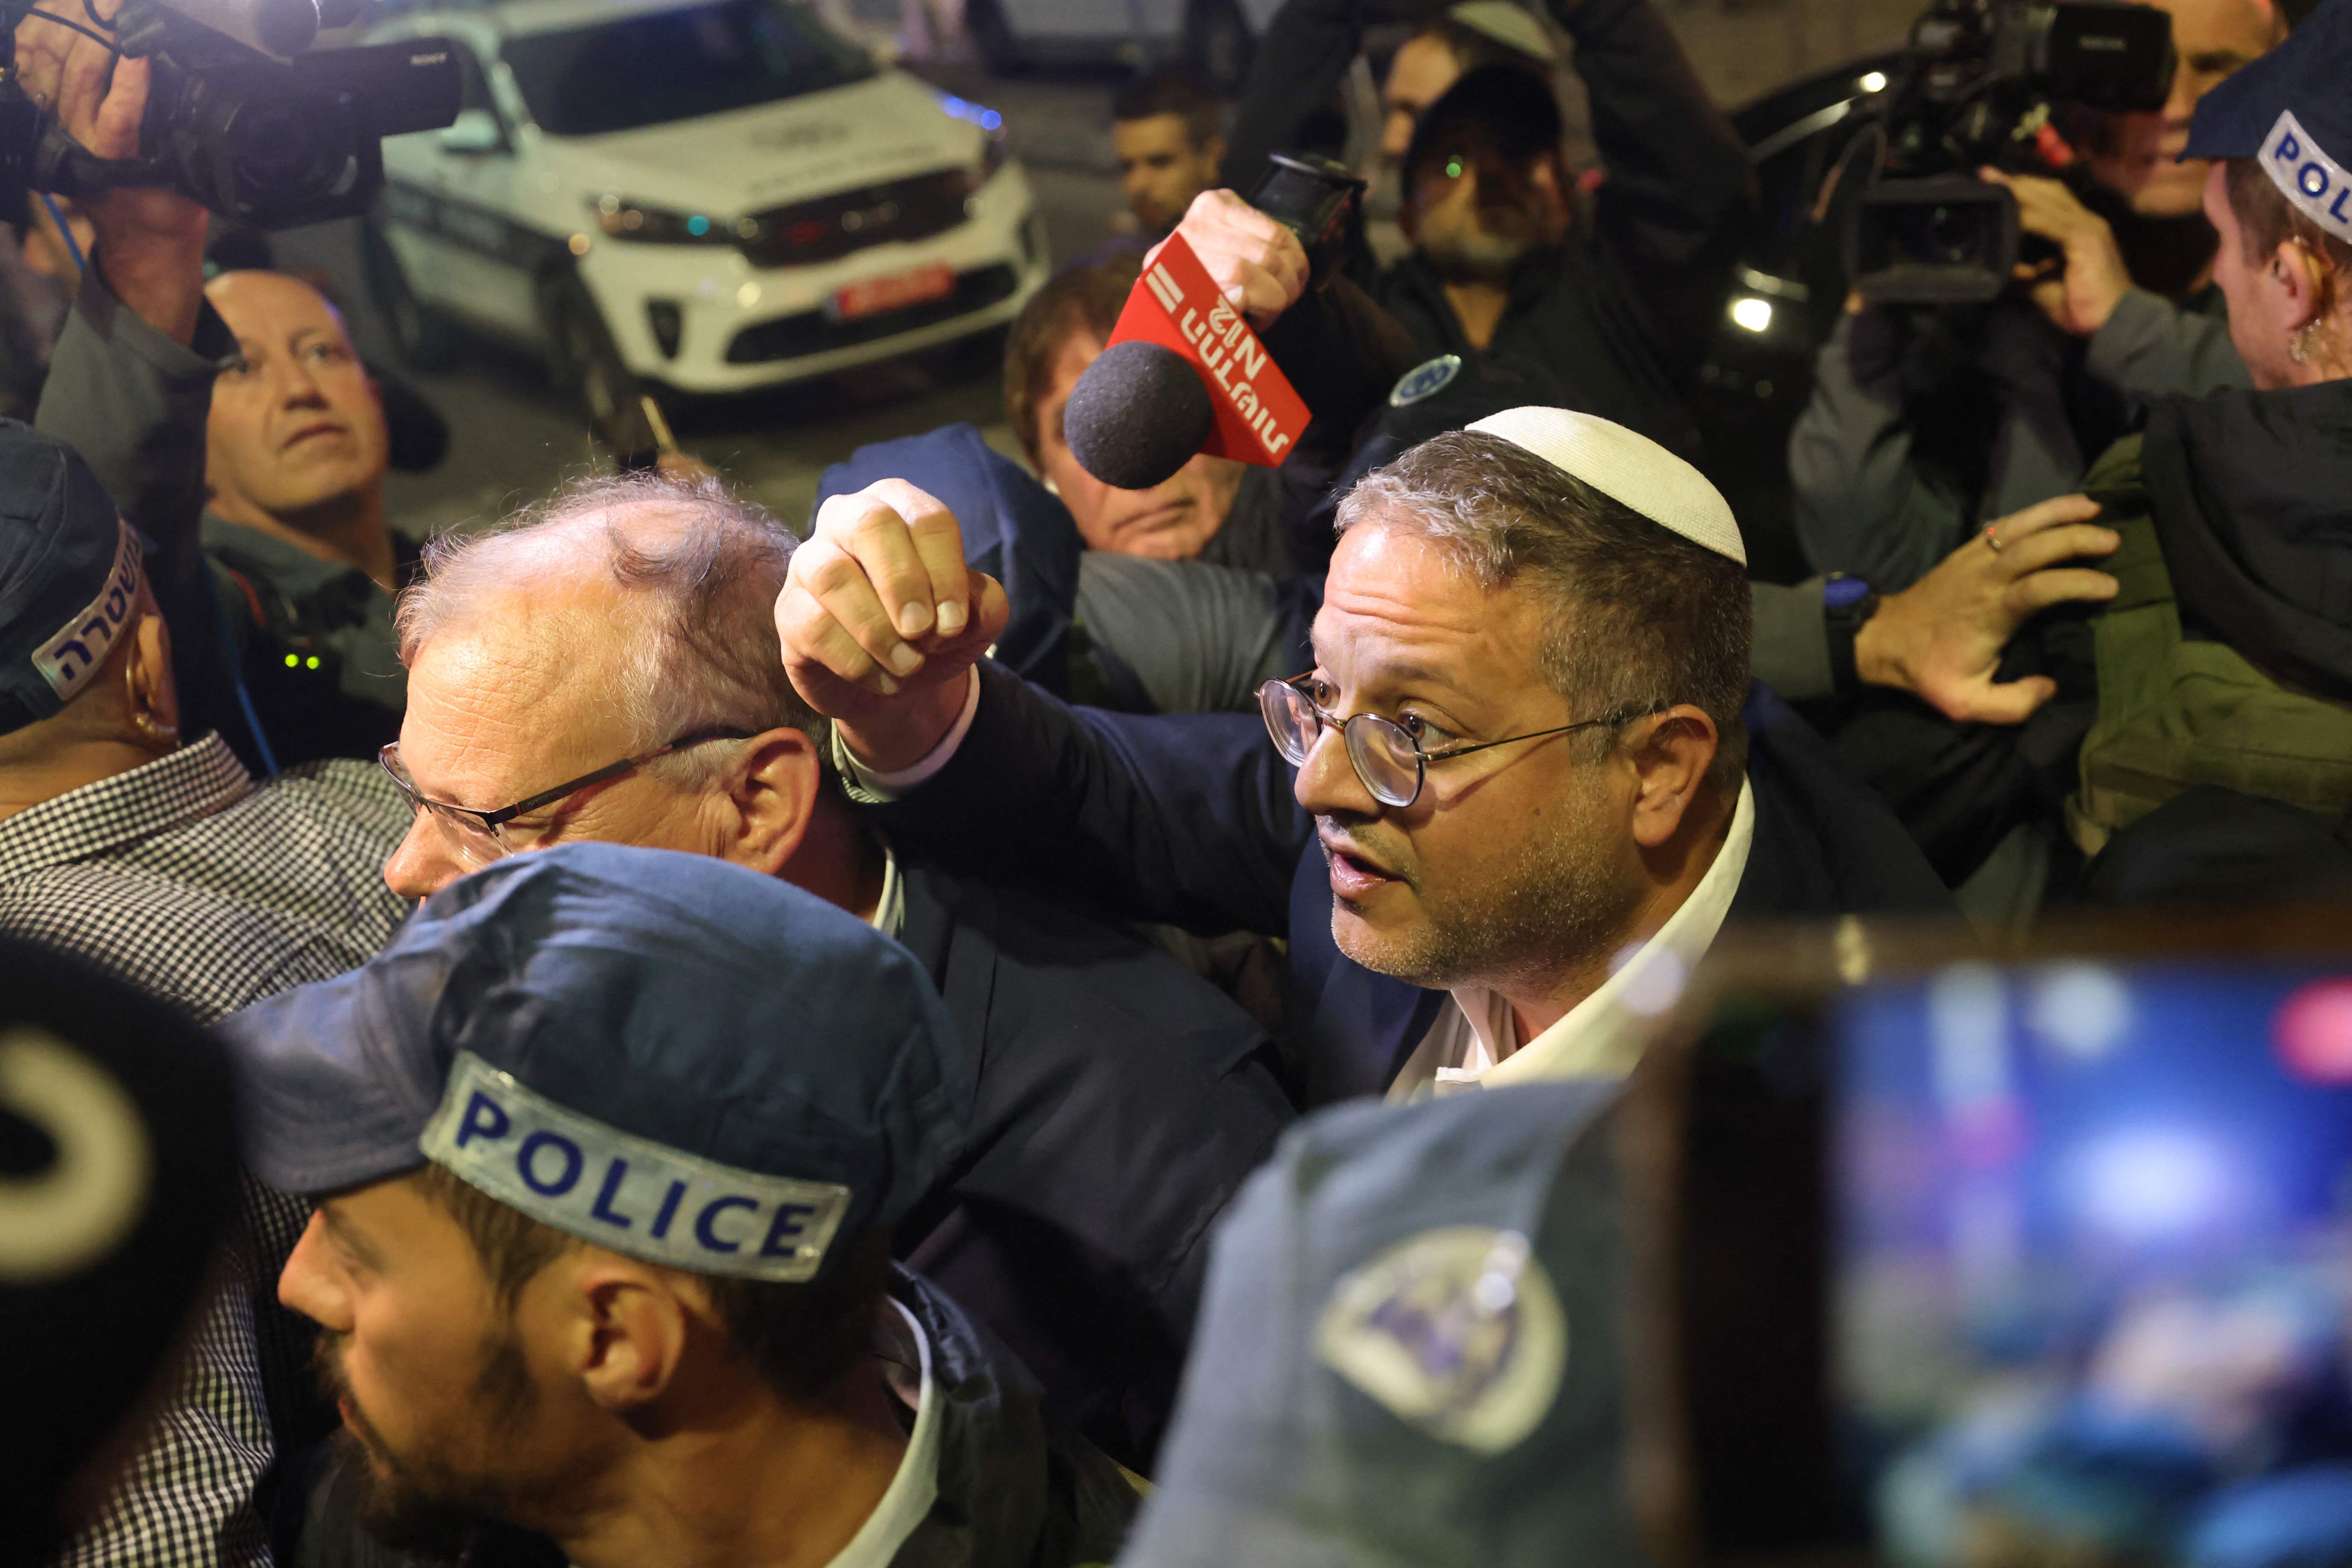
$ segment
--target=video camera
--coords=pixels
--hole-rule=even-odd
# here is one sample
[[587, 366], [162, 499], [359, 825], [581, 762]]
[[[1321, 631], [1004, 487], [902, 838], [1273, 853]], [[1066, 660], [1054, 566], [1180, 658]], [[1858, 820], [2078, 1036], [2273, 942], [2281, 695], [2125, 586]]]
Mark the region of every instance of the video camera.
[[[53, 115], [24, 94], [14, 69], [14, 31], [8, 33], [0, 87], [0, 217], [15, 221], [31, 190], [86, 198], [121, 185], [179, 190], [217, 214], [270, 230], [364, 213], [383, 182], [381, 137], [447, 126], [460, 107], [460, 77], [450, 46], [428, 40], [305, 53], [320, 30], [357, 21], [355, 0], [126, 0], [112, 25], [119, 54], [152, 59], [153, 72], [138, 159], [104, 160], [72, 141]], [[64, 21], [102, 26], [91, 5]]]
[[2008, 287], [2021, 253], [2016, 201], [2008, 191], [1976, 178], [1979, 166], [2054, 176], [2072, 157], [2051, 121], [2053, 106], [2063, 102], [2105, 111], [2153, 110], [2166, 102], [2176, 64], [2168, 15], [2152, 6], [2105, 0], [1937, 0], [1914, 26], [1906, 57], [1886, 90], [1885, 107], [1864, 133], [1880, 148], [1874, 180], [1853, 207], [1845, 235], [1845, 266], [1853, 289], [1872, 303], [1951, 304], [1988, 302]]

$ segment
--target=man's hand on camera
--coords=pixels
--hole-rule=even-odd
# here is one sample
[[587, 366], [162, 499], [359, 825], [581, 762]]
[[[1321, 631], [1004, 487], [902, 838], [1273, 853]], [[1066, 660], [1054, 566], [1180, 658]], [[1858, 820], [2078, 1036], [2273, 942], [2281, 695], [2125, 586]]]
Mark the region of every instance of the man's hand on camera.
[[2019, 626], [2042, 610], [2064, 602], [2104, 603], [2118, 591], [2117, 580], [2105, 573], [2066, 563], [2110, 553], [2120, 544], [2119, 535], [2089, 521], [2098, 515], [2098, 505], [2079, 494], [2040, 503], [1999, 521], [1942, 562], [1911, 588], [1886, 597], [1854, 637], [1855, 669], [1865, 683], [1910, 692], [1958, 722], [2021, 723], [2056, 693], [2055, 682], [2039, 675], [2003, 684], [1994, 679], [2004, 648]]
[[2031, 297], [2060, 329], [2076, 336], [2090, 337], [2104, 326], [2132, 283], [2109, 224], [2089, 209], [2062, 182], [2045, 177], [2009, 174], [1985, 167], [1979, 177], [2009, 189], [2016, 199], [2022, 230], [2058, 244], [2063, 252], [2059, 272], [2021, 263], [2016, 269], [2017, 280], [2029, 284]]
[[[93, 260], [118, 298], [144, 321], [184, 344], [192, 342], [203, 297], [203, 256], [208, 217], [203, 206], [173, 191], [122, 186], [81, 204], [96, 232]], [[79, 0], [45, 0], [15, 30], [19, 83], [26, 94], [53, 113], [68, 135], [98, 157], [115, 160], [137, 158], [152, 68], [146, 59], [120, 58], [98, 40], [42, 19], [44, 11], [88, 24]], [[120, 0], [96, 0], [96, 13], [110, 19]]]
[[1009, 619], [1009, 602], [996, 579], [966, 570], [960, 525], [941, 502], [905, 481], [891, 479], [823, 503], [811, 538], [795, 552], [774, 612], [785, 666], [796, 689], [818, 711], [836, 721], [852, 754], [878, 772], [897, 771], [921, 760], [953, 728], [967, 695], [968, 671], [996, 640]]
[[[1263, 331], [1302, 297], [1309, 280], [1309, 263], [1302, 244], [1288, 228], [1227, 190], [1210, 190], [1196, 196], [1178, 227], [1223, 296], [1244, 312], [1253, 326]], [[1157, 246], [1146, 256], [1146, 267], [1158, 256]]]

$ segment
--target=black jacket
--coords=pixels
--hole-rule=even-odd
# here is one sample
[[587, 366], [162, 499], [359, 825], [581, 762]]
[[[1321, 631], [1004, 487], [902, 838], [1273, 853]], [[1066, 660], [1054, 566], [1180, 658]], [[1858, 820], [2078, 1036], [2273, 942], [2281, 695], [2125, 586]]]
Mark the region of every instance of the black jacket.
[[[1447, 995], [1386, 977], [1344, 958], [1329, 936], [1329, 885], [1310, 816], [1295, 801], [1292, 774], [1255, 715], [1134, 716], [1069, 708], [984, 661], [981, 706], [967, 738], [939, 775], [880, 813], [895, 837], [984, 875], [1096, 902], [1125, 915], [1211, 932], [1242, 929], [1287, 937], [1287, 1041], [1307, 1106], [1384, 1091], [1437, 1016]], [[1843, 771], [1817, 735], [1760, 688], [1747, 709], [1757, 816], [1749, 860], [1731, 912], [1736, 920], [1880, 912], [1952, 912], [1949, 896], [1887, 808]]]
[[898, 1227], [908, 1264], [946, 1289], [1019, 1353], [1045, 1386], [1048, 1407], [1126, 1464], [1148, 1468], [1171, 1410], [1203, 1280], [1209, 1227], [1292, 1119], [1272, 1041], [1230, 998], [1136, 935], [1060, 907], [950, 872], [900, 849], [907, 907], [902, 939], [931, 974], [960, 1034], [979, 1054], [970, 1151], [936, 1201]]
[[2273, 677], [2336, 700], [2352, 700], [2352, 379], [2301, 388], [2220, 392], [2198, 400], [2169, 400], [2153, 409], [2142, 449], [2143, 482], [2186, 632], [2223, 640]]

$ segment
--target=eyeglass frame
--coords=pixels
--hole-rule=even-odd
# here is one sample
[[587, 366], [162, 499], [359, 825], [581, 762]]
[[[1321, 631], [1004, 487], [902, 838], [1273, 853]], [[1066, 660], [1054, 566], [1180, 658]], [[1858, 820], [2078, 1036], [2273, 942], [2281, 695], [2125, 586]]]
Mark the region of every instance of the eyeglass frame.
[[[1486, 742], [1473, 742], [1433, 752], [1424, 749], [1418, 739], [1395, 721], [1367, 710], [1342, 718], [1324, 708], [1302, 689], [1300, 683], [1314, 679], [1316, 671], [1310, 670], [1290, 678], [1265, 682], [1258, 690], [1262, 719], [1279, 753], [1282, 750], [1282, 737], [1275, 731], [1273, 716], [1267, 709], [1268, 694], [1276, 687], [1288, 688], [1299, 696], [1318, 722], [1318, 735], [1325, 729], [1339, 731], [1351, 768], [1360, 783], [1380, 804], [1394, 810], [1409, 810], [1425, 788], [1428, 764], [1519, 742], [1596, 728], [1615, 727], [1665, 711], [1671, 704]], [[1388, 802], [1364, 773], [1352, 748], [1348, 746], [1347, 728], [1360, 721], [1384, 727], [1402, 737], [1416, 759], [1415, 785], [1411, 795], [1402, 802]], [[1310, 745], [1306, 755], [1290, 763], [1302, 768], [1314, 749]]]
[[403, 775], [394, 760], [400, 742], [388, 742], [379, 749], [376, 761], [409, 802], [414, 816], [431, 808], [436, 815], [463, 816], [476, 822], [492, 840], [507, 847], [498, 829], [521, 816], [558, 802], [587, 787], [619, 777], [661, 757], [719, 739], [751, 739], [752, 732], [731, 727], [715, 727], [694, 731], [639, 755], [626, 757], [575, 779], [499, 809], [488, 810], [470, 808], [425, 795]]

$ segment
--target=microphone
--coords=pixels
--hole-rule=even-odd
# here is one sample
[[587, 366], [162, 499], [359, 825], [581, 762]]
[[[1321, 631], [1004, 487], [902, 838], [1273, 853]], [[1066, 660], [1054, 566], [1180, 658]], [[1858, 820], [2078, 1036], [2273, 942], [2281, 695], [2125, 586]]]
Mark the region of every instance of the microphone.
[[1121, 489], [1147, 489], [1167, 480], [1198, 452], [1271, 468], [1279, 466], [1309, 422], [1310, 413], [1239, 311], [1223, 299], [1182, 234], [1171, 236], [1139, 279], [1104, 353], [1085, 371], [1064, 412], [1065, 437], [1079, 463], [1102, 482]]
[[1154, 342], [1138, 338], [1108, 346], [1082, 375], [1065, 409], [1065, 433], [1074, 456], [1092, 475], [1118, 489], [1150, 489], [1182, 468], [1202, 447], [1214, 429], [1215, 416], [1206, 388], [1182, 354]]

